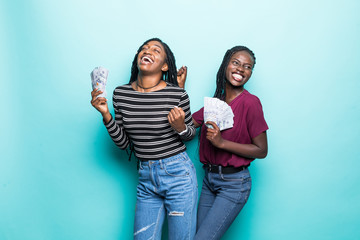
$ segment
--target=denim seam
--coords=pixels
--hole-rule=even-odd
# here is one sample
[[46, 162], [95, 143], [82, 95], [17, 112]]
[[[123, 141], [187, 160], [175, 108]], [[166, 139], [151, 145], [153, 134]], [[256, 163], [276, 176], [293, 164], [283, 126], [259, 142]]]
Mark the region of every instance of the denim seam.
[[[198, 205], [194, 203], [194, 201], [197, 197], [197, 187], [195, 183], [196, 179], [196, 175], [190, 173], [190, 176], [193, 188], [192, 191], [193, 193], [191, 202], [191, 206]], [[191, 207], [190, 218], [188, 229], [190, 229], [190, 231], [188, 233], [188, 238], [191, 239], [192, 230], [191, 228], [194, 219], [192, 218], [194, 210], [194, 207]], [[191, 172], [191, 169], [190, 170]], [[197, 212], [197, 209], [196, 210]], [[196, 234], [196, 231], [195, 232]]]
[[216, 230], [215, 235], [212, 236], [212, 239], [214, 239], [214, 238], [217, 232], [218, 234], [219, 230], [223, 225], [228, 216], [229, 216], [230, 212], [232, 212], [233, 208], [234, 209], [236, 205], [235, 203], [231, 204], [233, 205], [231, 209], [230, 210], [230, 211], [228, 211], [227, 215], [224, 217], [222, 222], [220, 226], [219, 224], [219, 228]]
[[159, 208], [158, 215], [156, 221], [156, 222], [153, 235], [151, 238], [152, 239], [156, 238], [155, 237], [155, 233], [156, 234], [159, 223], [160, 216], [161, 210], [162, 210], [164, 206], [163, 205]]

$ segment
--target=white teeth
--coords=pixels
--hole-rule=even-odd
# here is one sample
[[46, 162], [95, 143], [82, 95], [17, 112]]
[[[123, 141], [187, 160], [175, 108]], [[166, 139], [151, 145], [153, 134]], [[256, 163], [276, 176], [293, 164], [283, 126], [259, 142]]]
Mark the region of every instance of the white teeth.
[[235, 73], [231, 75], [237, 80], [242, 80], [243, 78], [244, 77], [239, 74], [238, 74]]
[[146, 56], [145, 55], [142, 59], [142, 61], [147, 61], [151, 63], [153, 63], [153, 61], [150, 57]]

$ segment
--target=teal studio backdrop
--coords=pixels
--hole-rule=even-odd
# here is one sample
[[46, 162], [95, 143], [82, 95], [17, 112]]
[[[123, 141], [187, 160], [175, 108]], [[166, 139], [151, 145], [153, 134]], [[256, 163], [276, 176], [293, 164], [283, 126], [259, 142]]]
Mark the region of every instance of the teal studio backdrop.
[[[257, 61], [253, 75], [246, 88], [261, 99], [268, 124], [269, 153], [266, 159], [255, 160], [250, 169], [253, 180], [253, 188], [249, 201], [223, 239], [280, 240], [326, 239], [337, 240], [360, 240], [360, 146], [360, 93], [360, 2], [356, 0], [333, 1], [317, 0], [288, 1], [284, 0], [261, 1], [223, 0], [144, 1], [26, 0], [1, 0], [0, 7], [1, 124], [0, 191], [0, 240], [123, 240], [132, 239], [137, 180], [136, 161], [128, 162], [128, 155], [113, 144], [102, 123], [101, 115], [90, 105], [90, 73], [95, 66], [104, 66], [110, 70], [107, 88], [110, 97], [115, 87], [128, 82], [132, 60], [138, 47], [150, 37], [159, 37], [169, 44], [175, 54], [178, 67], [188, 65], [187, 87], [193, 113], [202, 106], [204, 97], [213, 95], [215, 88], [215, 76], [226, 50], [236, 45], [246, 45], [256, 53]], [[197, 152], [198, 139], [187, 143], [188, 152], [196, 167], [200, 188], [203, 175]], [[109, 101], [113, 112], [111, 97]]]

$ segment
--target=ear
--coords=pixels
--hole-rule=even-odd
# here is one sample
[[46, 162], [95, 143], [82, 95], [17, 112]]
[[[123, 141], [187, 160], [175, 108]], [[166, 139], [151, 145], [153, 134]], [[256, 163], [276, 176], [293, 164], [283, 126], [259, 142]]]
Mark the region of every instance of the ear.
[[164, 63], [164, 64], [161, 69], [163, 72], [164, 72], [168, 71], [168, 67], [167, 63]]

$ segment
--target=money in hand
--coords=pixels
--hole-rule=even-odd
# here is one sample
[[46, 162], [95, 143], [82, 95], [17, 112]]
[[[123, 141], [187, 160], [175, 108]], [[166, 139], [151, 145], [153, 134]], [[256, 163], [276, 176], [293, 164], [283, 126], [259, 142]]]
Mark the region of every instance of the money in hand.
[[[231, 108], [227, 103], [216, 98], [205, 97], [204, 100], [204, 122], [211, 121], [215, 122], [220, 129], [220, 131], [227, 129], [232, 128], [234, 123], [233, 119], [234, 115]], [[208, 128], [212, 128], [212, 126], [208, 124], [207, 125]]]
[[107, 93], [106, 92], [106, 85], [108, 74], [109, 71], [106, 68], [102, 67], [96, 67], [90, 74], [92, 82], [92, 87], [93, 89], [97, 88], [99, 90], [104, 92], [97, 97], [106, 97]]

